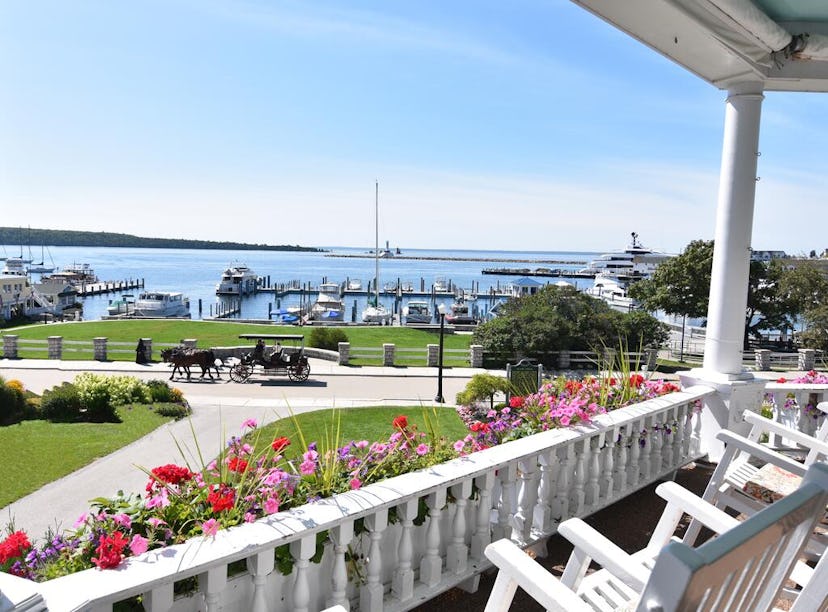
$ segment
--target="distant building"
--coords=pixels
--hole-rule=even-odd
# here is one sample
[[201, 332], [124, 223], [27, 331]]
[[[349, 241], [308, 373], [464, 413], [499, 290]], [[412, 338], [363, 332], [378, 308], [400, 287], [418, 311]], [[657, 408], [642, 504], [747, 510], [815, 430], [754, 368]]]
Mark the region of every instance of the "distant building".
[[783, 259], [788, 257], [785, 251], [767, 250], [751, 250], [751, 260], [767, 262], [776, 259]]
[[533, 279], [526, 277], [521, 277], [511, 283], [512, 287], [512, 297], [521, 297], [536, 294], [543, 286], [543, 284]]

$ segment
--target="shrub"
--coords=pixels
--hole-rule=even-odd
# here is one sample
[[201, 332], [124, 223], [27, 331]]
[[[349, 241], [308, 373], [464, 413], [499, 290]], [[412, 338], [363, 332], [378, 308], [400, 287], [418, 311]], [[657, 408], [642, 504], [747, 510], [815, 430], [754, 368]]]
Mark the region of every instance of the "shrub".
[[0, 377], [0, 425], [5, 425], [19, 422], [25, 418], [27, 411], [26, 398], [23, 389], [23, 385], [17, 381], [14, 380], [6, 382]]
[[193, 412], [187, 404], [168, 402], [160, 403], [154, 406], [154, 412], [165, 417], [172, 417], [179, 420], [188, 416]]
[[49, 390], [45, 391], [41, 399], [41, 412], [44, 418], [52, 421], [69, 422], [80, 420], [82, 406], [79, 394], [77, 388], [71, 383], [64, 383]]
[[116, 407], [120, 405], [135, 403], [147, 404], [152, 402], [152, 394], [147, 384], [132, 376], [105, 376], [86, 372], [76, 377], [75, 381], [83, 408], [86, 412], [86, 418], [91, 421], [98, 422], [120, 422], [117, 412]]
[[348, 338], [344, 331], [338, 328], [316, 327], [311, 332], [309, 340], [309, 346], [327, 350], [338, 351], [338, 344], [341, 342], [348, 342]]
[[175, 390], [170, 387], [166, 381], [160, 380], [149, 380], [146, 384], [149, 389], [151, 401], [152, 403], [159, 402], [176, 402], [180, 401], [180, 391], [177, 396], [174, 392]]

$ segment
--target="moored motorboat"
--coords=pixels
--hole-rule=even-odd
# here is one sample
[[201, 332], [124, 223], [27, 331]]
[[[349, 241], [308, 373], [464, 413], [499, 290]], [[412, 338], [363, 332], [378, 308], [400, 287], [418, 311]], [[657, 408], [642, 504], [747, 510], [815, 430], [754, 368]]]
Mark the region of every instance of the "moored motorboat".
[[405, 323], [408, 324], [430, 324], [432, 321], [432, 315], [428, 301], [420, 300], [410, 300], [404, 309]]
[[319, 291], [316, 302], [312, 306], [310, 312], [310, 319], [317, 321], [343, 321], [345, 310], [344, 304], [339, 296], [340, 289], [338, 283], [321, 283], [319, 287]]
[[593, 286], [585, 291], [588, 295], [602, 300], [615, 310], [623, 312], [628, 312], [640, 307], [639, 303], [627, 295], [627, 284], [612, 275], [604, 274], [599, 274], [595, 277]]
[[463, 300], [458, 300], [451, 305], [450, 312], [445, 315], [446, 322], [455, 325], [476, 325], [478, 322], [477, 318], [470, 312], [468, 303]]
[[221, 295], [242, 296], [254, 293], [257, 289], [258, 277], [247, 265], [240, 263], [231, 263], [231, 265], [223, 271], [220, 281], [216, 287], [216, 294]]
[[173, 292], [148, 291], [140, 293], [134, 305], [132, 316], [142, 318], [190, 318], [190, 306], [189, 299], [179, 292]]
[[107, 315], [113, 317], [128, 315], [134, 314], [135, 300], [133, 295], [127, 294], [123, 294], [120, 299], [112, 300], [109, 303], [107, 307]]

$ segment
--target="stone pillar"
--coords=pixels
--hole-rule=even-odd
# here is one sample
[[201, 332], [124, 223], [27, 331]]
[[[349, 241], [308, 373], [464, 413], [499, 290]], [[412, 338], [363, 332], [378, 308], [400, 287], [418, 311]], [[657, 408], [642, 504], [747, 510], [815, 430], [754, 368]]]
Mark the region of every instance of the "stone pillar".
[[483, 368], [483, 346], [479, 345], [471, 344], [470, 347], [470, 364], [472, 368]]
[[3, 336], [3, 346], [4, 358], [11, 359], [18, 359], [18, 336], [10, 334]]
[[755, 349], [755, 365], [756, 371], [768, 371], [771, 369], [770, 365], [770, 361], [771, 351], [768, 349]]
[[152, 360], [152, 338], [142, 338], [145, 347], [144, 352], [147, 362]]
[[808, 371], [814, 369], [815, 365], [815, 359], [816, 353], [815, 349], [798, 349], [798, 369], [801, 371]]
[[427, 344], [427, 367], [437, 367], [439, 358], [439, 345], [435, 344]]
[[350, 342], [338, 342], [338, 350], [339, 354], [338, 363], [340, 365], [349, 365], [350, 355]]
[[744, 316], [747, 299], [751, 240], [753, 219], [763, 85], [759, 81], [734, 84], [728, 91], [726, 109], [715, 235], [703, 369], [705, 373], [731, 380], [750, 377], [743, 373], [742, 360], [744, 333]]
[[395, 359], [395, 344], [389, 343], [383, 343], [383, 366], [393, 366]]
[[644, 350], [645, 356], [645, 364], [649, 372], [655, 372], [657, 367], [658, 349], [654, 348], [648, 348]]
[[107, 337], [93, 337], [94, 355], [94, 359], [100, 361], [107, 361]]
[[47, 338], [48, 346], [48, 358], [60, 360], [62, 357], [62, 336], [50, 336]]
[[181, 343], [186, 349], [193, 349], [197, 348], [197, 339], [183, 339], [182, 338]]
[[558, 355], [558, 365], [559, 369], [569, 369], [571, 366], [571, 356], [570, 352], [566, 350], [561, 350]]

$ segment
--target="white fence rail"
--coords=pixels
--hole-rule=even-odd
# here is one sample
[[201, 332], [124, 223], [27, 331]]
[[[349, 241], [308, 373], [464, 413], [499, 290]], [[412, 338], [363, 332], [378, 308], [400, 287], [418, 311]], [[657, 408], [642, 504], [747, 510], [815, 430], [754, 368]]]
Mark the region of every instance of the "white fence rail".
[[[185, 544], [157, 550], [126, 560], [119, 570], [89, 570], [36, 585], [51, 610], [112, 610], [112, 604], [141, 594], [147, 612], [209, 610], [298, 611], [317, 610], [336, 604], [368, 612], [407, 610], [454, 586], [475, 590], [476, 576], [490, 565], [482, 551], [491, 540], [507, 536], [527, 546], [554, 534], [560, 521], [573, 516], [586, 516], [628, 495], [699, 457], [701, 399], [714, 392], [706, 386], [686, 390], [599, 416], [592, 425], [550, 431], [507, 443], [415, 473], [403, 475], [221, 532], [213, 540], [197, 538]], [[290, 575], [275, 570], [275, 550], [286, 546], [294, 563]], [[193, 591], [174, 598], [174, 584], [193, 577]], [[320, 563], [310, 563], [317, 546], [317, 534], [327, 533]], [[244, 561], [242, 573], [230, 576], [229, 565]]]

